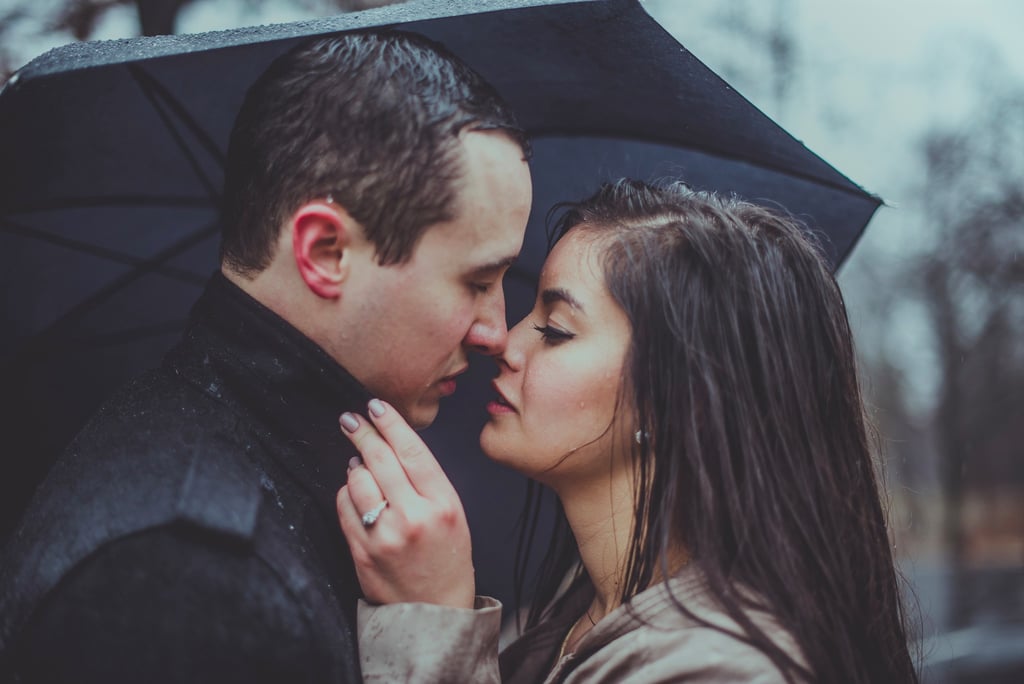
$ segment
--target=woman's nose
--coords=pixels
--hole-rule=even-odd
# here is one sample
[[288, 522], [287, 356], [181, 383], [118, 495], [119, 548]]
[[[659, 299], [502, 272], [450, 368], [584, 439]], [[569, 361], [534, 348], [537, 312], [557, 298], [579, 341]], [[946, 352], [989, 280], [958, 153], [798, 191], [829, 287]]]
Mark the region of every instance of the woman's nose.
[[525, 358], [525, 346], [528, 341], [525, 336], [530, 332], [530, 326], [525, 318], [508, 331], [507, 340], [504, 350], [498, 356], [498, 360], [499, 366], [503, 366], [514, 372], [522, 369]]

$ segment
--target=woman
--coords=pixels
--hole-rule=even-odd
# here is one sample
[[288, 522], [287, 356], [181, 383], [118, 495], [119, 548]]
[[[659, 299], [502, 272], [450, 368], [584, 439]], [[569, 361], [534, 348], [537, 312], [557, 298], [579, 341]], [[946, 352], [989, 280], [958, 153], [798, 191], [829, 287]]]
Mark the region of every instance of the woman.
[[[481, 443], [485, 453], [555, 491], [571, 534], [549, 551], [524, 634], [501, 655], [501, 678], [506, 681], [735, 681], [916, 682], [907, 646], [897, 581], [870, 450], [848, 324], [841, 294], [821, 254], [795, 223], [761, 207], [672, 184], [658, 187], [622, 180], [569, 209], [557, 225], [557, 241], [542, 271], [535, 308], [509, 335]], [[491, 600], [474, 599], [468, 533], [458, 498], [428, 451], [392, 409], [371, 401], [370, 419], [343, 415], [342, 428], [362, 452], [338, 498], [339, 516], [369, 602], [360, 609], [360, 645], [365, 676], [475, 681], [496, 678], [494, 647], [498, 609]]]

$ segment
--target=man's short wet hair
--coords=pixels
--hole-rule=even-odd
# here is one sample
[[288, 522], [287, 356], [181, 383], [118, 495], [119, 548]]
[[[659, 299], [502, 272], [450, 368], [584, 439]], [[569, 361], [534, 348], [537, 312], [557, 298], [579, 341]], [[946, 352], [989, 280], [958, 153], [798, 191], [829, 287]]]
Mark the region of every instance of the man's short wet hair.
[[301, 45], [277, 59], [249, 90], [231, 135], [227, 157], [223, 203], [221, 257], [231, 270], [251, 276], [269, 266], [282, 225], [304, 202], [331, 197], [362, 225], [382, 264], [400, 263], [408, 259], [427, 226], [454, 218], [457, 185], [461, 174], [459, 134], [465, 130], [497, 130], [505, 132], [529, 156], [529, 143], [511, 111], [491, 85], [442, 46], [417, 35], [398, 32], [359, 32], [315, 40]]

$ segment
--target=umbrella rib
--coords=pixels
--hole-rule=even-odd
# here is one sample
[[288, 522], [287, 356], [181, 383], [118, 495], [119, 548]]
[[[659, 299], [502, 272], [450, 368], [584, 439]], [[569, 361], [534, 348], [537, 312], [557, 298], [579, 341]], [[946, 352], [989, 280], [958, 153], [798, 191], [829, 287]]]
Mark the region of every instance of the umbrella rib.
[[[219, 201], [219, 193], [213, 183], [205, 174], [198, 160], [187, 144], [158, 97], [157, 92], [162, 94], [167, 98], [174, 100], [166, 91], [158, 90], [155, 85], [155, 80], [137, 65], [128, 65], [129, 70], [135, 79], [141, 90], [163, 122], [168, 131], [191, 167], [195, 175], [204, 186], [210, 198]], [[224, 162], [218, 159], [222, 167]]]
[[[53, 244], [103, 259], [132, 266], [138, 266], [144, 264], [144, 259], [132, 255], [76, 240], [56, 235], [37, 229], [15, 223], [5, 219], [0, 219], [0, 232], [16, 235]], [[158, 265], [151, 270], [161, 275], [187, 283], [201, 285], [205, 283], [207, 276], [201, 276], [187, 270], [165, 265]]]
[[213, 159], [215, 159], [222, 169], [226, 163], [225, 155], [220, 148], [214, 137], [210, 135], [188, 111], [180, 101], [160, 81], [137, 65], [135, 77], [145, 80], [151, 89], [162, 97], [165, 104], [171, 108], [183, 124], [188, 128], [199, 143]]
[[22, 344], [13, 357], [15, 363], [29, 352], [40, 352], [52, 346], [56, 335], [63, 329], [72, 324], [93, 309], [100, 305], [120, 290], [153, 271], [168, 260], [177, 256], [218, 232], [219, 227], [216, 223], [199, 230], [163, 250], [152, 258], [144, 261], [127, 273], [119, 277], [86, 299], [75, 305], [72, 309]]

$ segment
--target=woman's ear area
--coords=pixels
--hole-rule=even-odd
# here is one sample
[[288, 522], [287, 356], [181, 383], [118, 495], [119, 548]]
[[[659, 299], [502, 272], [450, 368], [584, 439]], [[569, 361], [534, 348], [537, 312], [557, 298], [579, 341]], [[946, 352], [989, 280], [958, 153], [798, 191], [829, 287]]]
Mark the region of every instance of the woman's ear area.
[[311, 201], [296, 209], [291, 218], [292, 248], [299, 275], [310, 290], [320, 297], [327, 299], [338, 299], [341, 295], [341, 285], [349, 273], [353, 243], [361, 234], [361, 228], [342, 207], [328, 199]]

